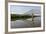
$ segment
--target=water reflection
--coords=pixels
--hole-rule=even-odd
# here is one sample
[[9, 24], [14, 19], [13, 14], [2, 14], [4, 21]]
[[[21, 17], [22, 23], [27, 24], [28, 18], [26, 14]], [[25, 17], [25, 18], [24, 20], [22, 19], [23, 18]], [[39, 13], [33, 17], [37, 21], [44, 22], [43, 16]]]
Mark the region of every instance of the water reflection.
[[34, 23], [32, 22], [32, 18], [27, 19], [25, 20], [21, 20], [11, 21], [11, 28], [27, 28], [36, 27], [40, 27], [41, 25], [41, 17], [37, 17], [35, 18], [34, 19]]

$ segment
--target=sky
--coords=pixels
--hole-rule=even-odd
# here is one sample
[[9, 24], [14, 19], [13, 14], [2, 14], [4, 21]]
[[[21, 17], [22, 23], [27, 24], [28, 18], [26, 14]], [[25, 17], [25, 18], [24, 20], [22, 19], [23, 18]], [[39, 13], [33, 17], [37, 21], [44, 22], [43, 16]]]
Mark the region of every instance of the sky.
[[33, 13], [31, 12], [35, 13], [39, 13], [40, 14], [41, 7], [39, 6], [27, 6], [15, 5], [11, 5], [10, 8], [10, 12], [15, 12], [16, 14], [20, 14], [29, 13]]

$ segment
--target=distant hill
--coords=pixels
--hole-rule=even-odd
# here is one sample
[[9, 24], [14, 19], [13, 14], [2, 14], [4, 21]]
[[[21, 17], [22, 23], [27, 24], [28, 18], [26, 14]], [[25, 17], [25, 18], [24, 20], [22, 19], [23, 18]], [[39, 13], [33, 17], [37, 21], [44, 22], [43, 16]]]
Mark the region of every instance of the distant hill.
[[40, 16], [41, 14], [40, 10], [36, 10], [32, 9], [33, 10], [30, 10], [22, 14], [16, 14], [16, 12], [11, 12], [11, 14], [22, 15], [20, 16], [24, 15], [28, 15], [31, 16], [33, 12], [34, 14], [34, 16]]
[[40, 16], [41, 14], [40, 10], [39, 12], [35, 10], [34, 11], [33, 9], [23, 14], [28, 15], [32, 15], [33, 12], [34, 14], [35, 15]]
[[23, 14], [32, 14], [32, 13], [36, 14], [40, 14], [41, 12], [36, 10], [32, 10], [34, 9], [30, 10]]

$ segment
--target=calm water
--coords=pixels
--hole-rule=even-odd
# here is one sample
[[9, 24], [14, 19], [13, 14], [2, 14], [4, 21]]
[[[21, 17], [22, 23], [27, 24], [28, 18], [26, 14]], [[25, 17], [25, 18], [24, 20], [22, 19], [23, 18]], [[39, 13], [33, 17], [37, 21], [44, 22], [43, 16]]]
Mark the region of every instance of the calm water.
[[36, 17], [35, 19], [34, 17], [34, 22], [32, 22], [32, 18], [25, 20], [21, 20], [11, 21], [11, 28], [27, 28], [36, 27], [40, 27], [41, 25], [41, 18], [40, 17]]

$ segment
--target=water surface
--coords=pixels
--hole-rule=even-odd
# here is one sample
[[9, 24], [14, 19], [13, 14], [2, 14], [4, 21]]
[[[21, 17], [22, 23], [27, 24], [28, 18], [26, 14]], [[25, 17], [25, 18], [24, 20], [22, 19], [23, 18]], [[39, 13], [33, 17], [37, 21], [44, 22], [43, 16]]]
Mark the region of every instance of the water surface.
[[11, 28], [27, 28], [36, 27], [40, 27], [41, 25], [41, 18], [40, 17], [36, 17], [35, 19], [34, 17], [34, 22], [32, 22], [32, 18], [27, 19], [25, 20], [21, 20], [11, 21]]

